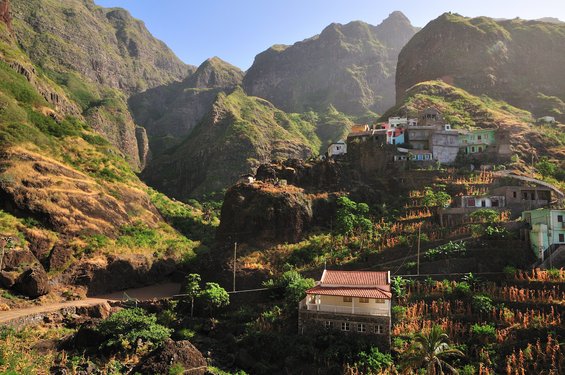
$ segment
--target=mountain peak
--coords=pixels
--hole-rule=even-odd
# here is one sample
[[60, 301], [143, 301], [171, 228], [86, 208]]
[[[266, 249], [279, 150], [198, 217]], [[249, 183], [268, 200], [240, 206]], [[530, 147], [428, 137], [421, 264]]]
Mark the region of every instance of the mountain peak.
[[241, 84], [243, 79], [244, 73], [241, 69], [227, 62], [216, 56], [215, 56], [208, 59], [201, 64], [196, 71], [196, 72], [187, 78], [187, 83], [190, 88], [219, 88], [235, 86]]
[[400, 11], [394, 11], [375, 28], [377, 38], [387, 46], [394, 48], [405, 45], [419, 29], [419, 28], [413, 26], [408, 18]]
[[389, 14], [389, 16], [381, 23], [389, 22], [393, 21], [398, 22], [398, 21], [410, 23], [410, 21], [406, 15], [400, 11], [393, 11], [393, 12]]

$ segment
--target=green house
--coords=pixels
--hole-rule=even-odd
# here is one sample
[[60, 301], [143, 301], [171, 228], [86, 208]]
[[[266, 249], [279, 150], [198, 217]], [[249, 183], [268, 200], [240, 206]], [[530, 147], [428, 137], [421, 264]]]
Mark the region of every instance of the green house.
[[565, 244], [565, 210], [541, 209], [536, 210], [526, 211], [522, 212], [522, 219], [528, 224], [529, 236], [529, 241], [534, 252], [542, 261], [547, 257], [548, 251], [551, 247], [557, 247]]
[[476, 129], [468, 131], [461, 132], [459, 138], [461, 146], [464, 150], [465, 154], [473, 154], [486, 152], [490, 147], [496, 144], [496, 129]]

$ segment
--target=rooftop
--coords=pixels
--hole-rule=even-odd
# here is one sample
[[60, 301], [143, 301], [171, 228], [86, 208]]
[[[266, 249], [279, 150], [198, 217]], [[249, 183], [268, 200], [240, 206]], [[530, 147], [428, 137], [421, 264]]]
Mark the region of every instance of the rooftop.
[[306, 291], [307, 294], [327, 295], [334, 296], [341, 296], [361, 298], [387, 299], [391, 299], [392, 293], [388, 290], [375, 287], [371, 288], [342, 287], [326, 287], [319, 285]]
[[377, 286], [389, 286], [389, 276], [388, 272], [362, 271], [346, 271], [324, 270], [320, 283], [321, 286], [355, 286], [359, 287], [363, 286], [367, 287], [368, 286], [372, 287]]

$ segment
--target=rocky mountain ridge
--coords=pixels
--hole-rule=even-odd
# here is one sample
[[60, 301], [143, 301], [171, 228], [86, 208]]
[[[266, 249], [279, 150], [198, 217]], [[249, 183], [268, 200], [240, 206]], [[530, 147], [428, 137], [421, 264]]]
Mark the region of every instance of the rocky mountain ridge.
[[361, 115], [368, 111], [381, 112], [394, 104], [394, 78], [398, 53], [407, 41], [418, 31], [401, 12], [394, 12], [377, 27], [358, 21], [352, 22], [345, 25], [332, 24], [325, 28], [321, 34], [289, 46], [276, 45], [258, 55], [244, 78], [244, 89], [251, 95], [262, 97], [270, 101], [276, 106], [288, 112], [303, 112], [311, 109], [317, 111], [325, 110], [329, 105], [334, 105], [339, 111], [351, 114]]

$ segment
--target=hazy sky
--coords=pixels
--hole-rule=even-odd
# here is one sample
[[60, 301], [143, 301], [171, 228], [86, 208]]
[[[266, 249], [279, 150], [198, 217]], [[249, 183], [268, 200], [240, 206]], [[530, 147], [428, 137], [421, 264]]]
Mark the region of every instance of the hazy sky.
[[95, 0], [97, 4], [107, 7], [122, 7], [128, 10], [137, 18], [143, 20], [153, 35], [167, 43], [180, 58], [187, 63], [198, 65], [208, 57], [217, 56], [245, 70], [250, 67], [256, 54], [275, 44], [290, 44], [318, 34], [324, 27], [333, 22], [346, 23], [353, 20], [360, 20], [377, 25], [393, 11], [400, 10], [417, 26], [423, 27], [429, 21], [448, 11], [455, 12], [467, 16], [488, 16], [498, 18], [521, 18], [532, 19], [544, 17], [555, 17], [565, 21], [565, 0], [349, 0], [135, 0]]

